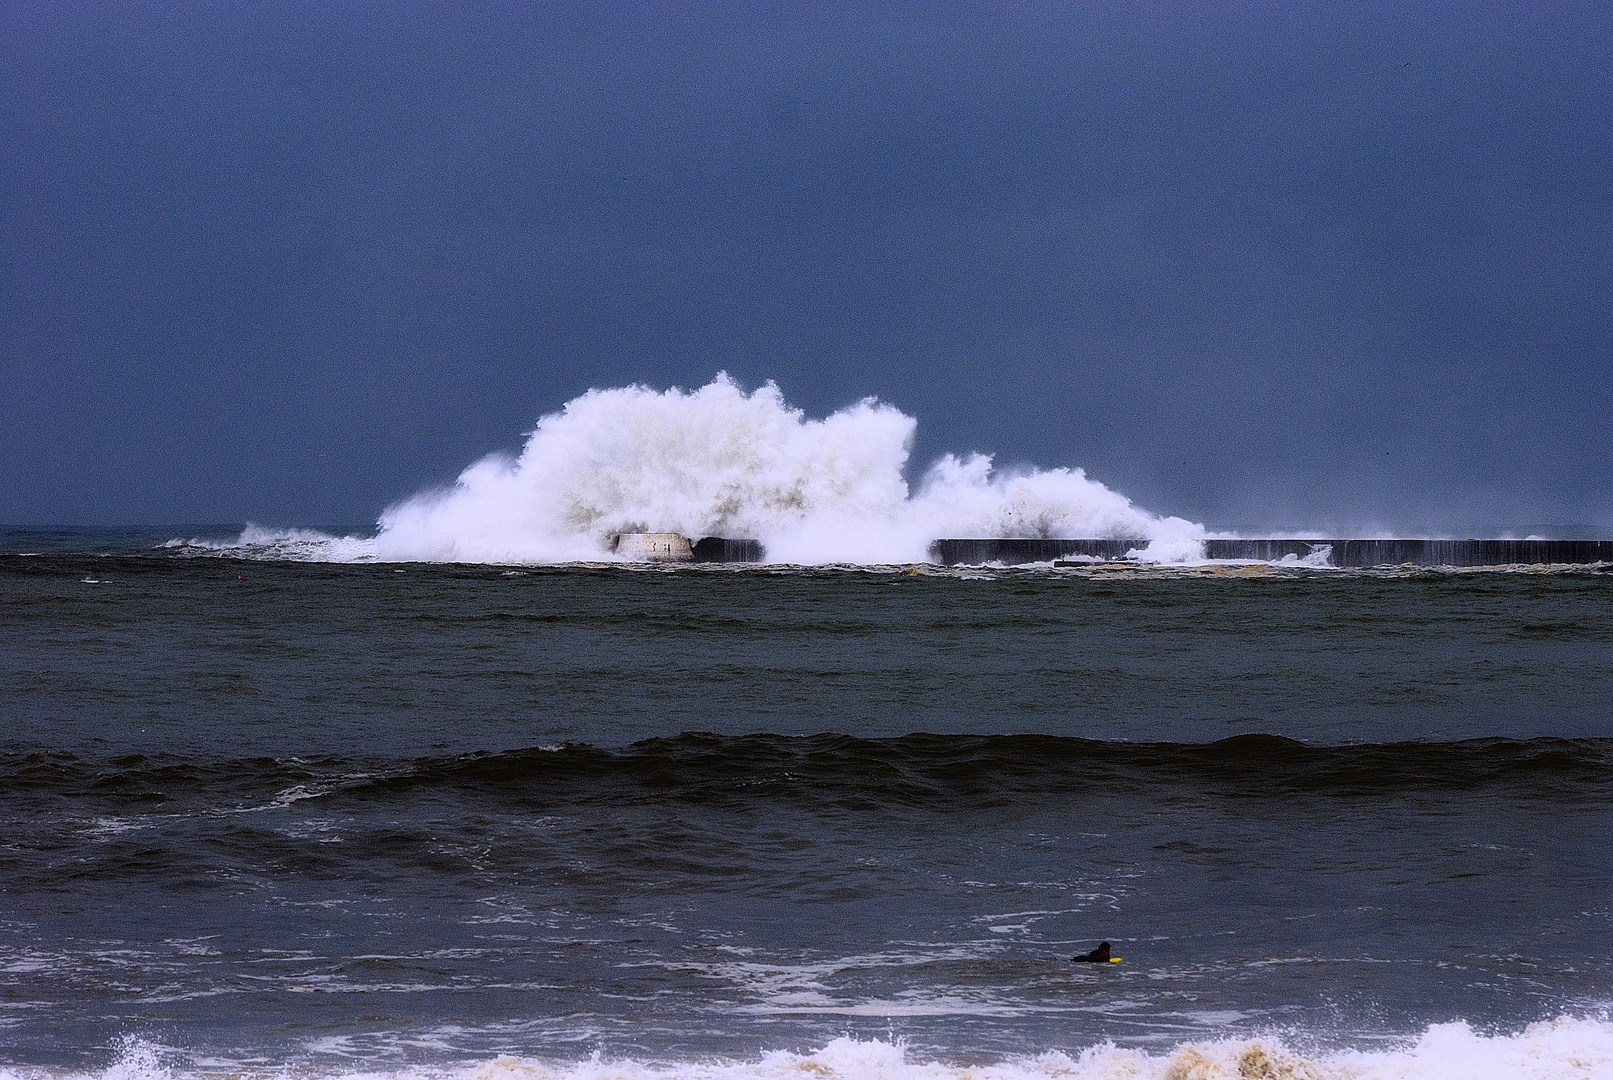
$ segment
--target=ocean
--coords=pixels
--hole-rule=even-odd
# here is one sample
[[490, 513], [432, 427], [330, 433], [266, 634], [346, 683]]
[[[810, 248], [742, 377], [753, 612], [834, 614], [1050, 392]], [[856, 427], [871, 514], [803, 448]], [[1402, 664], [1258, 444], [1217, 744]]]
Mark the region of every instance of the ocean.
[[[0, 532], [0, 1077], [172, 1077], [940, 1077], [1613, 1076], [1613, 571], [1352, 571], [1276, 565], [988, 569], [920, 565], [635, 567], [316, 560], [350, 542], [308, 534], [244, 543], [239, 528]], [[1106, 940], [1121, 964], [1069, 963]]]

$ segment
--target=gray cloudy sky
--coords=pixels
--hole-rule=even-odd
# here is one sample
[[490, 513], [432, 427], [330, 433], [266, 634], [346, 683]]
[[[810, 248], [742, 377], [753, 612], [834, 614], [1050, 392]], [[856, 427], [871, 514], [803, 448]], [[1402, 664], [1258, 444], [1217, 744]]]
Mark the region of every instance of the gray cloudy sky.
[[872, 393], [919, 418], [918, 466], [944, 450], [989, 450], [1003, 463], [1075, 464], [1149, 508], [1228, 528], [1389, 529], [1404, 532], [1613, 532], [1613, 9], [1606, 5], [1187, 5], [728, 6], [312, 5], [36, 3], [0, 11], [0, 525], [254, 521], [283, 525], [364, 524], [399, 496], [444, 480], [591, 385], [699, 385], [724, 368], [748, 385], [775, 378], [791, 401], [818, 415]]

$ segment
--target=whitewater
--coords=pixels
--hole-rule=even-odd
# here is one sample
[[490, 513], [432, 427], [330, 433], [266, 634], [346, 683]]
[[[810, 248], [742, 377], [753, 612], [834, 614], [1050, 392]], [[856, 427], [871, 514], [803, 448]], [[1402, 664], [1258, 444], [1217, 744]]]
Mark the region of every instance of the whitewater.
[[857, 1080], [1602, 1080], [1613, 1075], [1613, 1024], [1606, 1018], [1563, 1017], [1533, 1024], [1516, 1034], [1484, 1034], [1462, 1021], [1430, 1026], [1422, 1035], [1399, 1046], [1373, 1050], [1298, 1051], [1280, 1037], [1196, 1041], [1155, 1052], [1103, 1043], [1074, 1054], [1056, 1050], [989, 1063], [957, 1064], [912, 1053], [901, 1041], [841, 1037], [812, 1052], [776, 1051], [754, 1059], [675, 1062], [609, 1057], [599, 1053], [567, 1062], [504, 1055], [459, 1066], [394, 1069], [353, 1061], [322, 1069], [299, 1066], [264, 1069], [263, 1062], [241, 1063], [215, 1060], [182, 1065], [183, 1052], [139, 1039], [125, 1039], [115, 1061], [103, 1070], [69, 1072], [0, 1067], [0, 1080], [197, 1080], [225, 1076], [246, 1080], [301, 1076], [333, 1080], [790, 1080], [805, 1077]]
[[913, 491], [905, 478], [917, 421], [894, 407], [869, 398], [818, 420], [789, 405], [773, 381], [748, 393], [724, 373], [711, 382], [692, 391], [634, 386], [591, 390], [540, 419], [518, 456], [493, 454], [469, 466], [448, 488], [420, 493], [383, 511], [375, 537], [335, 537], [309, 530], [249, 528], [228, 547], [276, 557], [340, 561], [443, 562], [528, 565], [617, 560], [610, 539], [621, 533], [656, 532], [759, 539], [770, 562], [808, 565], [917, 563], [927, 561], [930, 542], [944, 536], [1136, 538], [1146, 558], [1163, 561], [1196, 557], [1204, 526], [1180, 518], [1151, 514], [1076, 468], [998, 469], [989, 454], [944, 455], [930, 465]]

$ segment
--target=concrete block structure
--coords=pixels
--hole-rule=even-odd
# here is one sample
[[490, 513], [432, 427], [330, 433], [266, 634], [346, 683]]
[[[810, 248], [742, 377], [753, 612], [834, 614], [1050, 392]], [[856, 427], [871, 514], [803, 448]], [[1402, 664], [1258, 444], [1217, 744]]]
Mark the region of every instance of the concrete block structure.
[[739, 539], [707, 536], [692, 543], [689, 538], [677, 533], [624, 533], [613, 536], [611, 548], [620, 557], [632, 561], [667, 563], [692, 562], [723, 563], [752, 563], [761, 561], [764, 553], [761, 543], [754, 539]]
[[[1202, 557], [1210, 560], [1275, 562], [1290, 556], [1303, 559], [1325, 554], [1325, 566], [1355, 568], [1410, 565], [1456, 567], [1515, 565], [1583, 565], [1613, 562], [1613, 540], [1524, 540], [1318, 539], [1212, 539], [1202, 541]], [[1146, 539], [977, 538], [936, 540], [930, 547], [930, 556], [944, 565], [1020, 565], [1081, 557], [1109, 560], [1125, 559], [1130, 551], [1146, 548]]]
[[612, 549], [619, 557], [632, 561], [666, 563], [693, 562], [694, 556], [689, 540], [680, 534], [672, 533], [621, 533], [613, 538]]

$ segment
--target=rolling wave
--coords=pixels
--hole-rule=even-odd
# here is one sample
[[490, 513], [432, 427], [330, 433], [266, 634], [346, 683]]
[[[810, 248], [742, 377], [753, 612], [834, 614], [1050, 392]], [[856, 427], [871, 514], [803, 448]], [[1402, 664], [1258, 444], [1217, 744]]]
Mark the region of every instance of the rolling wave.
[[154, 807], [192, 802], [221, 806], [307, 798], [381, 800], [422, 792], [563, 803], [584, 799], [647, 798], [701, 802], [755, 802], [795, 798], [853, 798], [914, 805], [962, 800], [997, 802], [1141, 782], [1175, 785], [1249, 797], [1303, 795], [1350, 798], [1411, 791], [1508, 791], [1540, 799], [1601, 799], [1613, 792], [1613, 738], [1540, 738], [1313, 745], [1274, 735], [1242, 735], [1210, 743], [1118, 742], [1038, 735], [971, 736], [918, 734], [881, 740], [839, 735], [794, 736], [686, 734], [607, 749], [583, 743], [391, 761], [352, 758], [192, 760], [176, 755], [130, 755], [98, 760], [66, 752], [0, 753], [0, 788], [8, 798], [78, 797]]

